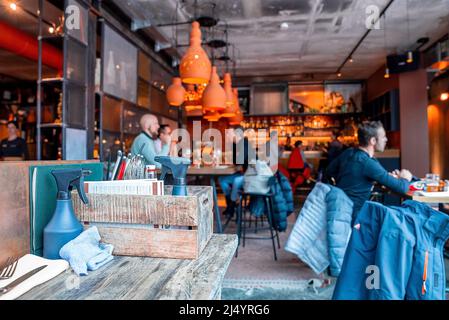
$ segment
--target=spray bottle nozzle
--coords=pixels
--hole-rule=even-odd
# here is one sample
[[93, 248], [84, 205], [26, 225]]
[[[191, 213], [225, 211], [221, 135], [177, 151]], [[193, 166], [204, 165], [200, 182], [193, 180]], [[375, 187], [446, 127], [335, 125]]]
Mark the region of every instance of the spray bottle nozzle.
[[88, 203], [87, 197], [84, 191], [84, 177], [89, 175], [93, 172], [89, 170], [79, 169], [58, 169], [56, 170], [52, 170], [51, 172], [54, 177], [55, 178], [58, 190], [57, 199], [62, 200], [67, 200], [71, 198], [70, 193], [73, 189], [74, 186], [77, 190], [79, 195], [82, 201], [86, 204]]
[[160, 156], [156, 156], [154, 161], [161, 163], [162, 166], [160, 179], [164, 180], [167, 173], [171, 172], [174, 179], [174, 184], [173, 195], [187, 195], [186, 186], [186, 176], [188, 168], [191, 163], [189, 159], [178, 157]]

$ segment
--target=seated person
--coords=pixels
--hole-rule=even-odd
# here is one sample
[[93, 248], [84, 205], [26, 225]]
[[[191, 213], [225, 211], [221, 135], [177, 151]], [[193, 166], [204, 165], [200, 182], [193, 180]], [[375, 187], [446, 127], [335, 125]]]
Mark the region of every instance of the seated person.
[[234, 213], [239, 196], [244, 184], [244, 172], [247, 170], [249, 163], [256, 160], [256, 152], [252, 147], [247, 137], [244, 137], [243, 128], [239, 125], [226, 130], [227, 140], [229, 141], [233, 141], [233, 165], [242, 165], [242, 171], [228, 176], [222, 176], [218, 178], [219, 183], [226, 197], [226, 208], [223, 214], [232, 217]]
[[336, 182], [336, 186], [343, 190], [354, 203], [354, 219], [360, 210], [365, 202], [369, 200], [374, 183], [377, 182], [387, 187], [396, 192], [404, 194], [409, 190], [409, 185], [412, 178], [410, 171], [404, 169], [393, 173], [388, 173], [380, 163], [374, 157], [375, 151], [384, 152], [387, 141], [386, 133], [381, 122], [377, 121], [365, 122], [359, 126], [358, 133], [359, 147], [347, 149], [336, 159], [329, 165], [326, 171], [327, 178], [334, 178]]
[[161, 168], [161, 164], [153, 159], [158, 155], [164, 156], [168, 156], [170, 151], [171, 138], [170, 134], [161, 135], [160, 137], [162, 145], [161, 150], [158, 152], [156, 148], [155, 142], [158, 138], [158, 134], [159, 126], [158, 120], [156, 116], [150, 114], [146, 114], [141, 117], [140, 124], [142, 129], [142, 133], [137, 136], [133, 142], [131, 149], [131, 154], [136, 155], [140, 152], [143, 156], [147, 165], [156, 165], [157, 168]]
[[297, 187], [305, 182], [310, 178], [311, 174], [311, 167], [305, 160], [305, 156], [304, 152], [302, 148], [302, 141], [295, 141], [295, 147], [292, 152], [289, 158], [287, 168], [290, 174], [290, 178], [292, 183], [292, 189], [296, 190]]
[[4, 160], [8, 160], [8, 158], [22, 158], [22, 160], [27, 160], [28, 156], [27, 146], [25, 140], [17, 136], [17, 131], [18, 127], [16, 123], [12, 121], [7, 123], [8, 133], [8, 138], [1, 141], [0, 148], [0, 158], [3, 158]]
[[162, 143], [163, 139], [165, 141], [169, 138], [166, 138], [167, 135], [170, 136], [172, 131], [169, 125], [167, 124], [161, 124], [158, 130], [158, 135], [157, 139], [154, 140], [155, 149], [157, 154], [160, 154], [162, 149]]

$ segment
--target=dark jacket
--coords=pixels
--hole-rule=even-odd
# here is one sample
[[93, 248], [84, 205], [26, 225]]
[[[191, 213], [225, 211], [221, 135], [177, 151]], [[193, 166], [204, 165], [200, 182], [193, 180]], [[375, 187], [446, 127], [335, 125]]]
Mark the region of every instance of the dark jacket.
[[[284, 175], [278, 171], [275, 175], [276, 179], [271, 191], [273, 194], [272, 202], [273, 208], [274, 224], [278, 231], [285, 231], [287, 228], [287, 218], [294, 210], [293, 194], [290, 183]], [[265, 203], [262, 198], [258, 197], [251, 197], [250, 204], [250, 210], [252, 214], [256, 216], [260, 216], [267, 212]]]
[[443, 247], [449, 236], [449, 216], [433, 209], [427, 205], [414, 201], [405, 201], [401, 207], [387, 207], [381, 204], [372, 202], [366, 202], [359, 214], [355, 222], [342, 267], [334, 292], [333, 299], [347, 300], [445, 300], [446, 279], [443, 252]]
[[346, 194], [354, 203], [354, 216], [358, 213], [365, 202], [369, 200], [374, 183], [377, 182], [385, 186], [398, 193], [406, 193], [409, 188], [409, 182], [404, 179], [399, 179], [392, 177], [376, 159], [371, 157], [364, 151], [357, 148], [350, 148], [343, 152], [339, 157], [329, 164], [326, 173], [327, 177], [332, 177], [336, 179], [336, 186], [343, 190]]
[[0, 144], [0, 158], [3, 157], [23, 157], [24, 159], [28, 159], [28, 152], [27, 145], [24, 139], [17, 137], [17, 138], [11, 141], [7, 139], [2, 140]]

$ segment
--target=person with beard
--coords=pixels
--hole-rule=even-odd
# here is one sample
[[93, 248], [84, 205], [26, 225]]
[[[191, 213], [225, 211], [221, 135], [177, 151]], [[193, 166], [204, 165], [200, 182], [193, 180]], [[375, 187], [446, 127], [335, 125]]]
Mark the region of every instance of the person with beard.
[[376, 121], [371, 122], [365, 122], [359, 126], [358, 133], [359, 146], [356, 148], [350, 148], [345, 151], [330, 163], [326, 171], [326, 175], [329, 180], [332, 178], [336, 180], [336, 186], [344, 191], [353, 202], [354, 206], [353, 210], [355, 218], [365, 202], [369, 200], [375, 182], [403, 195], [409, 190], [409, 186], [413, 176], [410, 171], [403, 169], [401, 171], [397, 170], [391, 173], [387, 172], [384, 168], [374, 156], [376, 152], [384, 152], [388, 140], [382, 122]]
[[158, 168], [161, 168], [161, 164], [153, 159], [159, 155], [164, 156], [168, 156], [170, 151], [171, 138], [171, 134], [162, 135], [160, 136], [161, 142], [161, 147], [159, 152], [156, 147], [155, 142], [158, 138], [160, 125], [156, 116], [150, 114], [146, 114], [141, 117], [140, 123], [142, 131], [134, 140], [131, 148], [131, 152], [134, 156], [140, 152], [143, 156], [147, 165], [154, 165]]

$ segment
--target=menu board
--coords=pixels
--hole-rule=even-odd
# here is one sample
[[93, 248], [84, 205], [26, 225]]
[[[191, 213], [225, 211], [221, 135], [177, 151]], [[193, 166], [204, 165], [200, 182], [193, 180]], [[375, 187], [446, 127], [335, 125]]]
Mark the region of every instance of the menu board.
[[137, 97], [137, 61], [138, 53], [137, 48], [108, 26], [104, 24], [103, 49], [103, 91], [117, 97], [136, 103]]

